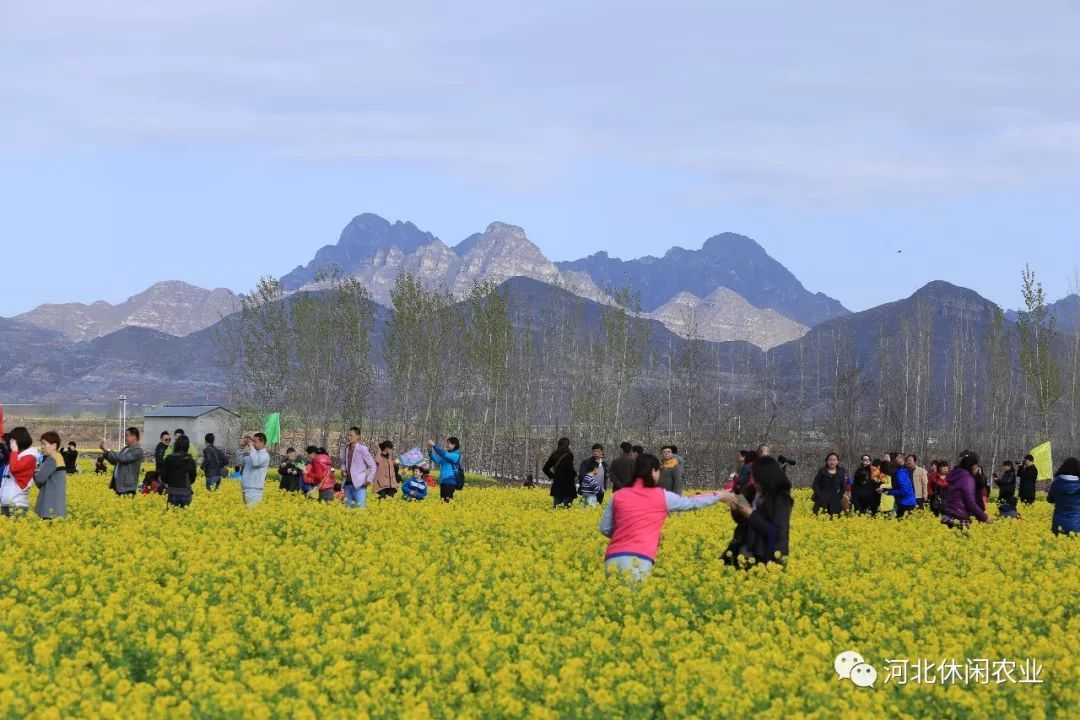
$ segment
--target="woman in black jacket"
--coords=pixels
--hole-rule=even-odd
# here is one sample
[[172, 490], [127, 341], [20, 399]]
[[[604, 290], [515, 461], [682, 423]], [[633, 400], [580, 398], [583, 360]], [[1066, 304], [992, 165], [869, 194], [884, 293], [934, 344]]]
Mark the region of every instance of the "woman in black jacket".
[[847, 489], [847, 471], [839, 465], [839, 457], [835, 452], [831, 452], [827, 455], [825, 466], [819, 470], [812, 483], [814, 505], [813, 510], [815, 514], [825, 511], [831, 516], [840, 515], [843, 511], [843, 499]]
[[869, 455], [863, 455], [861, 459], [861, 465], [854, 473], [852, 483], [852, 505], [855, 512], [875, 514], [881, 500], [876, 490], [878, 486], [872, 479], [871, 467], [872, 461]]
[[[790, 481], [777, 461], [770, 456], [760, 457], [754, 464], [751, 476], [751, 484], [754, 490], [751, 504], [742, 503], [736, 495], [724, 499], [731, 508], [737, 520], [736, 528], [724, 560], [727, 565], [746, 566], [756, 563], [784, 562], [789, 552], [790, 519], [793, 507]], [[749, 501], [751, 493], [743, 493]]]
[[995, 480], [999, 490], [998, 504], [1015, 508], [1016, 504], [1017, 475], [1012, 460], [1005, 460], [1003, 464], [1003, 471], [1001, 477]]
[[569, 439], [564, 437], [558, 440], [557, 448], [549, 457], [542, 469], [543, 473], [552, 481], [550, 494], [553, 499], [553, 507], [571, 507], [577, 495], [577, 475]]
[[162, 479], [166, 488], [168, 505], [183, 507], [189, 506], [192, 500], [192, 486], [196, 479], [197, 469], [194, 460], [189, 453], [190, 442], [186, 435], [181, 435], [176, 439], [173, 453], [164, 458], [162, 465]]

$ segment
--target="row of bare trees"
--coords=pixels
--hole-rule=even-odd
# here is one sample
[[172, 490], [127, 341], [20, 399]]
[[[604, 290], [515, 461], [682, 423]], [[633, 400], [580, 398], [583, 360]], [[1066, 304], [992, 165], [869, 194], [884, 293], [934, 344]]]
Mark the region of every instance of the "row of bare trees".
[[974, 302], [919, 302], [902, 317], [883, 316], [872, 338], [846, 321], [831, 321], [796, 343], [764, 353], [746, 344], [704, 342], [689, 317], [689, 338], [678, 338], [644, 317], [639, 298], [630, 289], [609, 289], [613, 302], [600, 306], [567, 293], [532, 294], [509, 285], [477, 284], [466, 299], [457, 298], [406, 273], [398, 277], [392, 292], [393, 313], [379, 319], [367, 293], [355, 280], [331, 272], [319, 278], [320, 291], [286, 296], [277, 281], [265, 278], [245, 300], [238, 320], [222, 332], [221, 343], [234, 394], [248, 425], [270, 410], [282, 411], [286, 429], [304, 441], [333, 446], [346, 426], [359, 425], [371, 441], [389, 437], [400, 447], [451, 434], [462, 437], [469, 469], [511, 477], [535, 474], [558, 436], [568, 436], [581, 454], [595, 441], [612, 448], [624, 439], [650, 447], [674, 442], [687, 459], [686, 475], [702, 484], [720, 483], [736, 465], [736, 449], [770, 441], [812, 469], [828, 450], [836, 449], [848, 463], [864, 452], [895, 450], [948, 458], [967, 446], [980, 450], [995, 464], [1049, 438], [1074, 448], [1080, 440], [1080, 339], [1058, 332], [1034, 274], [1026, 268], [1022, 277], [1026, 307], [1017, 324], [1008, 321], [999, 309]]

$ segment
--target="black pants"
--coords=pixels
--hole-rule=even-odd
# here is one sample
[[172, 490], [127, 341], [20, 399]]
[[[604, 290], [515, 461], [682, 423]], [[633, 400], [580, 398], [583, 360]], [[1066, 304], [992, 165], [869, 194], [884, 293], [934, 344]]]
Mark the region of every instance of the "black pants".
[[456, 486], [452, 484], [443, 484], [441, 482], [439, 486], [440, 490], [440, 498], [445, 502], [450, 502], [453, 498], [456, 490]]
[[132, 490], [134, 491], [126, 491], [122, 492], [118, 491], [116, 493], [117, 496], [126, 496], [133, 497], [136, 495], [136, 491]]
[[377, 496], [381, 499], [389, 498], [395, 496], [397, 492], [396, 488], [385, 488], [381, 489], [377, 492]]
[[553, 507], [558, 508], [560, 507], [571, 508], [577, 496], [555, 496], [553, 499]]
[[906, 514], [915, 510], [915, 506], [901, 506], [897, 505], [895, 510], [897, 519], [901, 518]]

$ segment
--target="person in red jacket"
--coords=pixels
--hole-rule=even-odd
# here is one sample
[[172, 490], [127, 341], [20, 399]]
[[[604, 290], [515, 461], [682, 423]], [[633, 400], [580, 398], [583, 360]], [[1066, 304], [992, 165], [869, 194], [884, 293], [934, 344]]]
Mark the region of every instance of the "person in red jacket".
[[932, 512], [939, 516], [947, 498], [948, 485], [949, 463], [944, 461], [934, 461], [931, 467], [931, 471], [928, 476], [928, 496], [929, 502]]
[[37, 455], [33, 448], [32, 438], [27, 428], [20, 426], [10, 430], [9, 441], [10, 454], [7, 468], [0, 483], [0, 513], [5, 516], [27, 514], [29, 507], [29, 488], [37, 468]]
[[305, 469], [305, 483], [316, 488], [318, 492], [319, 500], [323, 502], [332, 502], [335, 496], [334, 479], [334, 473], [331, 463], [331, 459], [327, 452], [324, 448], [318, 448]]

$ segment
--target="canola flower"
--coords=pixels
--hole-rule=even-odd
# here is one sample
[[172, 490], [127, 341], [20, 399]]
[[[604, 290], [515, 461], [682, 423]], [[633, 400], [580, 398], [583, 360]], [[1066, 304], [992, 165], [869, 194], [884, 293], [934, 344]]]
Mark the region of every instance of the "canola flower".
[[[598, 510], [552, 511], [545, 491], [467, 486], [452, 504], [372, 500], [366, 512], [280, 494], [270, 478], [264, 504], [245, 509], [235, 480], [213, 495], [198, 488], [190, 510], [167, 509], [162, 497], [115, 498], [102, 477], [84, 474], [69, 479], [69, 519], [48, 523], [29, 518], [0, 522], [4, 560], [0, 571], [0, 717], [426, 718], [877, 717], [1068, 717], [1080, 706], [1080, 538], [1057, 538], [1049, 532], [1050, 507], [1043, 502], [1022, 510], [1026, 519], [952, 532], [927, 513], [899, 522], [887, 519], [815, 517], [807, 494], [797, 493], [789, 566], [737, 571], [718, 561], [733, 529], [728, 511], [716, 508], [670, 518], [652, 578], [637, 585], [604, 574]], [[853, 648], [880, 668], [890, 658], [1038, 658], [1044, 683], [958, 686], [884, 684], [862, 689], [835, 678], [833, 657]]]

